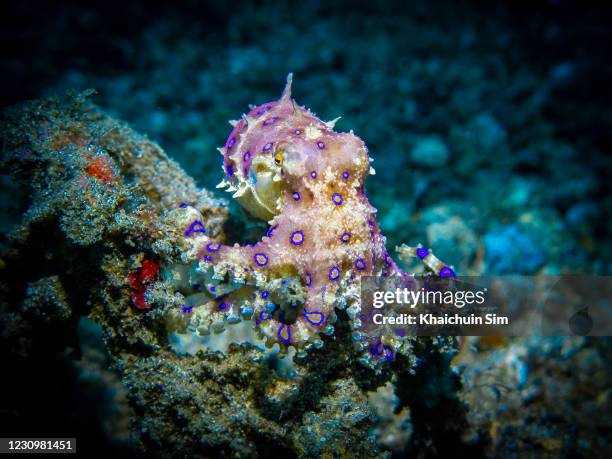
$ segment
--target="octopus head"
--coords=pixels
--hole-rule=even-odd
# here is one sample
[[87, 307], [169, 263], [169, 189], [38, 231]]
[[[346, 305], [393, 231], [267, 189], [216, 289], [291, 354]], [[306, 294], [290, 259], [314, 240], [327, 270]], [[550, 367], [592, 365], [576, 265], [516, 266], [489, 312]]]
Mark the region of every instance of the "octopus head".
[[308, 110], [297, 105], [291, 97], [291, 74], [282, 96], [279, 100], [254, 107], [238, 121], [231, 122], [234, 128], [228, 137], [225, 147], [219, 149], [224, 157], [225, 178], [218, 186], [227, 188], [242, 206], [254, 216], [269, 221], [280, 212], [282, 193], [288, 189], [295, 189], [299, 183], [324, 173], [346, 177], [350, 175], [353, 186], [361, 186], [370, 168], [367, 150], [363, 141], [351, 133], [338, 133], [333, 130], [335, 121], [324, 123]]

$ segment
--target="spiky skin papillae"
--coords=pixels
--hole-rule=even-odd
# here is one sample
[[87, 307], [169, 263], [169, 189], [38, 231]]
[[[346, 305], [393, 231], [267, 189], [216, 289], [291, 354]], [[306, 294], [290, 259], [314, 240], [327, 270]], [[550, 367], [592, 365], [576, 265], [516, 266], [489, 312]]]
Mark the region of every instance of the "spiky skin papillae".
[[[404, 275], [386, 251], [385, 240], [376, 222], [376, 210], [369, 202], [364, 191], [365, 177], [374, 173], [365, 143], [351, 132], [334, 132], [334, 122], [323, 122], [308, 110], [297, 105], [291, 97], [291, 75], [280, 100], [254, 107], [236, 123], [221, 151], [225, 178], [218, 186], [227, 189], [252, 216], [267, 220], [271, 228], [259, 243], [248, 246], [230, 246], [218, 244], [207, 237], [205, 231], [192, 231], [194, 223], [204, 221], [195, 209], [186, 206], [183, 221], [185, 234], [191, 245], [190, 254], [198, 259], [202, 270], [210, 272], [217, 299], [197, 309], [210, 315], [209, 322], [214, 326], [222, 314], [231, 321], [245, 316], [251, 317], [260, 331], [270, 341], [299, 348], [309, 344], [320, 344], [320, 332], [331, 333], [336, 319], [335, 308], [346, 308], [355, 330], [361, 328], [359, 277]], [[444, 265], [429, 254], [429, 262], [437, 273]], [[202, 314], [197, 315], [196, 326], [204, 322]]]

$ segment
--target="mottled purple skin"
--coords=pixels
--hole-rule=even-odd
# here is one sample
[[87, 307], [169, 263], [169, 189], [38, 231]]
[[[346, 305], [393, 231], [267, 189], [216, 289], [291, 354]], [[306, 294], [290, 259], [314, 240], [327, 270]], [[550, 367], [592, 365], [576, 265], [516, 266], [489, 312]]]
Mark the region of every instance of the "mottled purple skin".
[[[299, 346], [320, 333], [325, 324], [335, 317], [334, 307], [340, 288], [346, 290], [362, 276], [390, 276], [403, 274], [387, 253], [384, 238], [375, 220], [376, 212], [364, 194], [364, 181], [370, 170], [370, 161], [365, 143], [353, 134], [335, 132], [332, 125], [323, 122], [309, 111], [299, 106], [291, 99], [288, 87], [280, 100], [257, 106], [235, 125], [222, 150], [227, 181], [235, 188], [254, 185], [258, 170], [250, 173], [253, 161], [274, 158], [278, 169], [278, 208], [269, 223], [272, 230], [257, 244], [240, 247], [221, 245], [218, 250], [203, 249], [201, 259], [207, 257], [211, 266], [221, 262], [231, 263], [233, 271], [246, 273], [252, 283], [259, 273], [269, 279], [296, 276], [301, 279], [306, 292], [306, 301], [296, 323], [286, 324], [274, 317], [257, 320], [258, 326], [265, 335], [281, 344]], [[259, 317], [262, 311], [255, 311], [254, 317]]]

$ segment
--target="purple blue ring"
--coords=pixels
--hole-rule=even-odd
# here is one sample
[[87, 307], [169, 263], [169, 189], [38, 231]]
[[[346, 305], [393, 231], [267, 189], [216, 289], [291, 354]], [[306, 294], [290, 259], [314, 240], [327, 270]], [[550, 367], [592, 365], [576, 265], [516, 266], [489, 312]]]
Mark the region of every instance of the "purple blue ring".
[[339, 193], [334, 193], [331, 198], [332, 202], [337, 206], [340, 206], [343, 202], [343, 198], [341, 194]]
[[269, 312], [265, 311], [261, 311], [259, 315], [259, 320], [261, 321], [265, 321], [271, 319], [271, 316]]
[[256, 253], [254, 256], [254, 260], [257, 265], [261, 267], [266, 266], [268, 263], [268, 257], [263, 253]]
[[301, 198], [300, 193], [298, 191], [294, 191], [292, 194], [293, 198], [295, 201], [299, 201]]
[[328, 277], [330, 281], [337, 280], [340, 276], [340, 270], [337, 266], [333, 266], [329, 271], [328, 273]]
[[293, 232], [290, 238], [290, 241], [293, 245], [298, 246], [302, 245], [304, 241], [304, 236], [303, 231], [299, 230]]
[[[290, 325], [282, 324], [279, 329], [277, 335], [280, 341], [282, 341], [284, 344], [289, 345], [291, 340], [291, 336]], [[285, 336], [283, 336], [283, 330], [286, 330]]]
[[344, 243], [348, 243], [349, 242], [351, 238], [351, 234], [347, 232], [344, 232], [340, 237], [340, 241]]
[[366, 268], [366, 264], [364, 260], [360, 258], [355, 261], [355, 268], [359, 271], [365, 270]]
[[[319, 311], [307, 311], [304, 307], [303, 315], [307, 321], [311, 324], [315, 326], [320, 326], [324, 321], [325, 317], [323, 313]], [[310, 315], [315, 315], [319, 317], [319, 321], [314, 321], [308, 316], [312, 316]]]
[[210, 242], [207, 246], [207, 250], [210, 252], [218, 252], [221, 246], [219, 243], [214, 242]]
[[322, 141], [317, 141], [317, 147], [321, 150], [325, 148], [325, 143]]
[[185, 236], [189, 236], [192, 233], [206, 233], [205, 228], [202, 222], [198, 220], [197, 220], [193, 222], [192, 222], [188, 229], [185, 232]]

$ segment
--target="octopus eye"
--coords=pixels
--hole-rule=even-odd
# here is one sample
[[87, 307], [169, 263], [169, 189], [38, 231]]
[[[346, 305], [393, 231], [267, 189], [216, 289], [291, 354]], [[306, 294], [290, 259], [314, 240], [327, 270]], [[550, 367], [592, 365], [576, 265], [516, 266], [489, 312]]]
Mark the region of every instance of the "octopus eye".
[[274, 159], [275, 164], [279, 166], [282, 165], [283, 161], [283, 151], [284, 150], [280, 149], [275, 152]]

